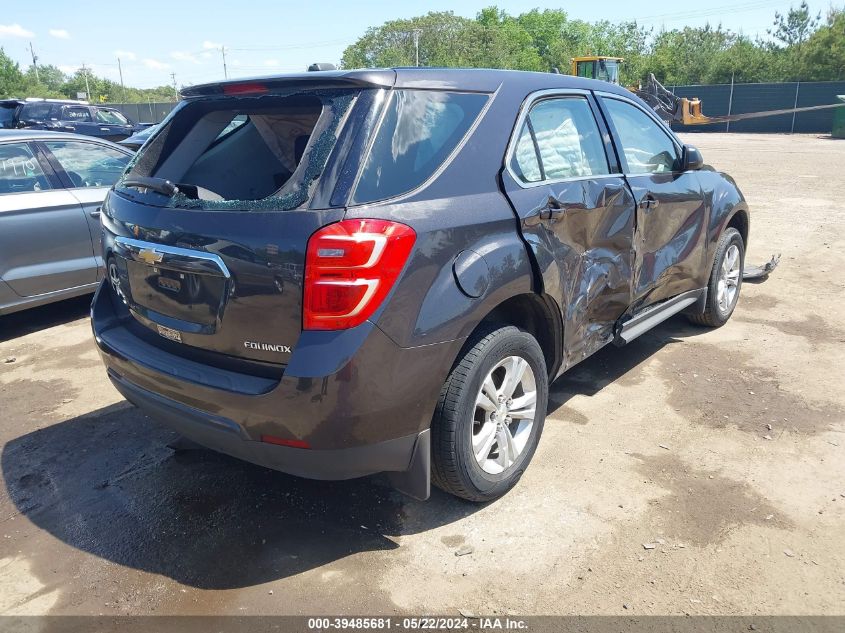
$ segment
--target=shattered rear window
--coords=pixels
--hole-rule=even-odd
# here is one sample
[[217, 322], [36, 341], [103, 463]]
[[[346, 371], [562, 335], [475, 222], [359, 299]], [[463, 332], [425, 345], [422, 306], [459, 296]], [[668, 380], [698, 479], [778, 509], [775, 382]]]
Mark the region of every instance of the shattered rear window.
[[[215, 97], [186, 102], [174, 111], [144, 147], [116, 187], [121, 193], [150, 204], [178, 208], [214, 210], [287, 210], [300, 207], [307, 202], [335, 144], [346, 114], [360, 90], [298, 90], [285, 94]], [[171, 196], [135, 185], [128, 187], [122, 183], [138, 177], [150, 177], [168, 180], [176, 185], [179, 191]]]

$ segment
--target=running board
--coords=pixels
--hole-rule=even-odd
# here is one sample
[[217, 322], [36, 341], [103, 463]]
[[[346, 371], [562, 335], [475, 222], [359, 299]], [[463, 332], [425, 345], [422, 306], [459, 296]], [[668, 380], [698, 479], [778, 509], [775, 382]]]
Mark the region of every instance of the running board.
[[647, 308], [642, 312], [634, 316], [617, 327], [617, 331], [614, 342], [618, 347], [627, 344], [665, 320], [695, 303], [706, 296], [706, 288], [703, 288], [683, 293], [654, 306]]

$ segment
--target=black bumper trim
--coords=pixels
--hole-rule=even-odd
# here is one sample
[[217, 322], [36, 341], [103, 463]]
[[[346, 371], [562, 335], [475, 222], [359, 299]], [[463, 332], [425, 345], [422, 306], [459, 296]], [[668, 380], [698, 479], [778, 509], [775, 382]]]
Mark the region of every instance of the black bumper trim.
[[381, 472], [402, 472], [408, 475], [397, 488], [418, 498], [427, 497], [429, 474], [429, 430], [373, 444], [340, 449], [320, 450], [294, 448], [252, 441], [241, 426], [234, 421], [202, 411], [153, 393], [130, 382], [111, 369], [108, 375], [117, 389], [124, 397], [154, 418], [185, 437], [207, 448], [282, 472], [311, 479], [332, 480], [350, 479]]
[[248, 395], [260, 395], [272, 391], [279, 383], [278, 379], [249, 375], [201, 363], [173, 354], [138, 337], [117, 318], [104, 280], [94, 297], [91, 311], [92, 325], [97, 343], [104, 352], [169, 376], [196, 384], [216, 389]]

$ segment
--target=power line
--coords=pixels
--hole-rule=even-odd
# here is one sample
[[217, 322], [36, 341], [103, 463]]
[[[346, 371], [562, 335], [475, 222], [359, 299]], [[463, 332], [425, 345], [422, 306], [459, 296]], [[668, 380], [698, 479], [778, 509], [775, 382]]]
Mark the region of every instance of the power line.
[[706, 9], [689, 10], [667, 13], [632, 17], [627, 19], [634, 21], [640, 21], [663, 20], [670, 21], [689, 18], [704, 17], [728, 13], [734, 13], [766, 8], [772, 6], [780, 6], [783, 4], [782, 0], [754, 0], [756, 1], [737, 4], [706, 8]]
[[266, 46], [240, 47], [230, 47], [229, 50], [238, 51], [270, 51], [293, 50], [311, 49], [346, 43], [352, 39], [357, 39], [357, 36], [353, 38], [345, 38], [339, 39], [300, 45]]

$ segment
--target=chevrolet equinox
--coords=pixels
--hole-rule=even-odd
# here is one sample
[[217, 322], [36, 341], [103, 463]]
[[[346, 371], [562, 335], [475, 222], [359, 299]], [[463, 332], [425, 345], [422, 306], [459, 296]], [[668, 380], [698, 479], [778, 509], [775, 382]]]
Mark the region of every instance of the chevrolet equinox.
[[519, 480], [539, 443], [546, 413], [550, 381], [612, 341], [621, 346], [681, 310], [696, 324], [718, 327], [729, 319], [738, 299], [749, 226], [748, 207], [732, 178], [705, 166], [697, 149], [683, 144], [649, 107], [626, 90], [608, 83], [552, 74], [513, 71], [407, 68], [310, 73], [194, 86], [135, 157], [102, 206], [103, 250], [108, 272], [91, 305], [94, 334], [111, 381], [127, 399], [193, 443], [297, 476], [341, 480], [385, 471], [395, 488], [418, 498], [428, 498], [430, 483], [468, 500], [485, 501], [501, 496]]

